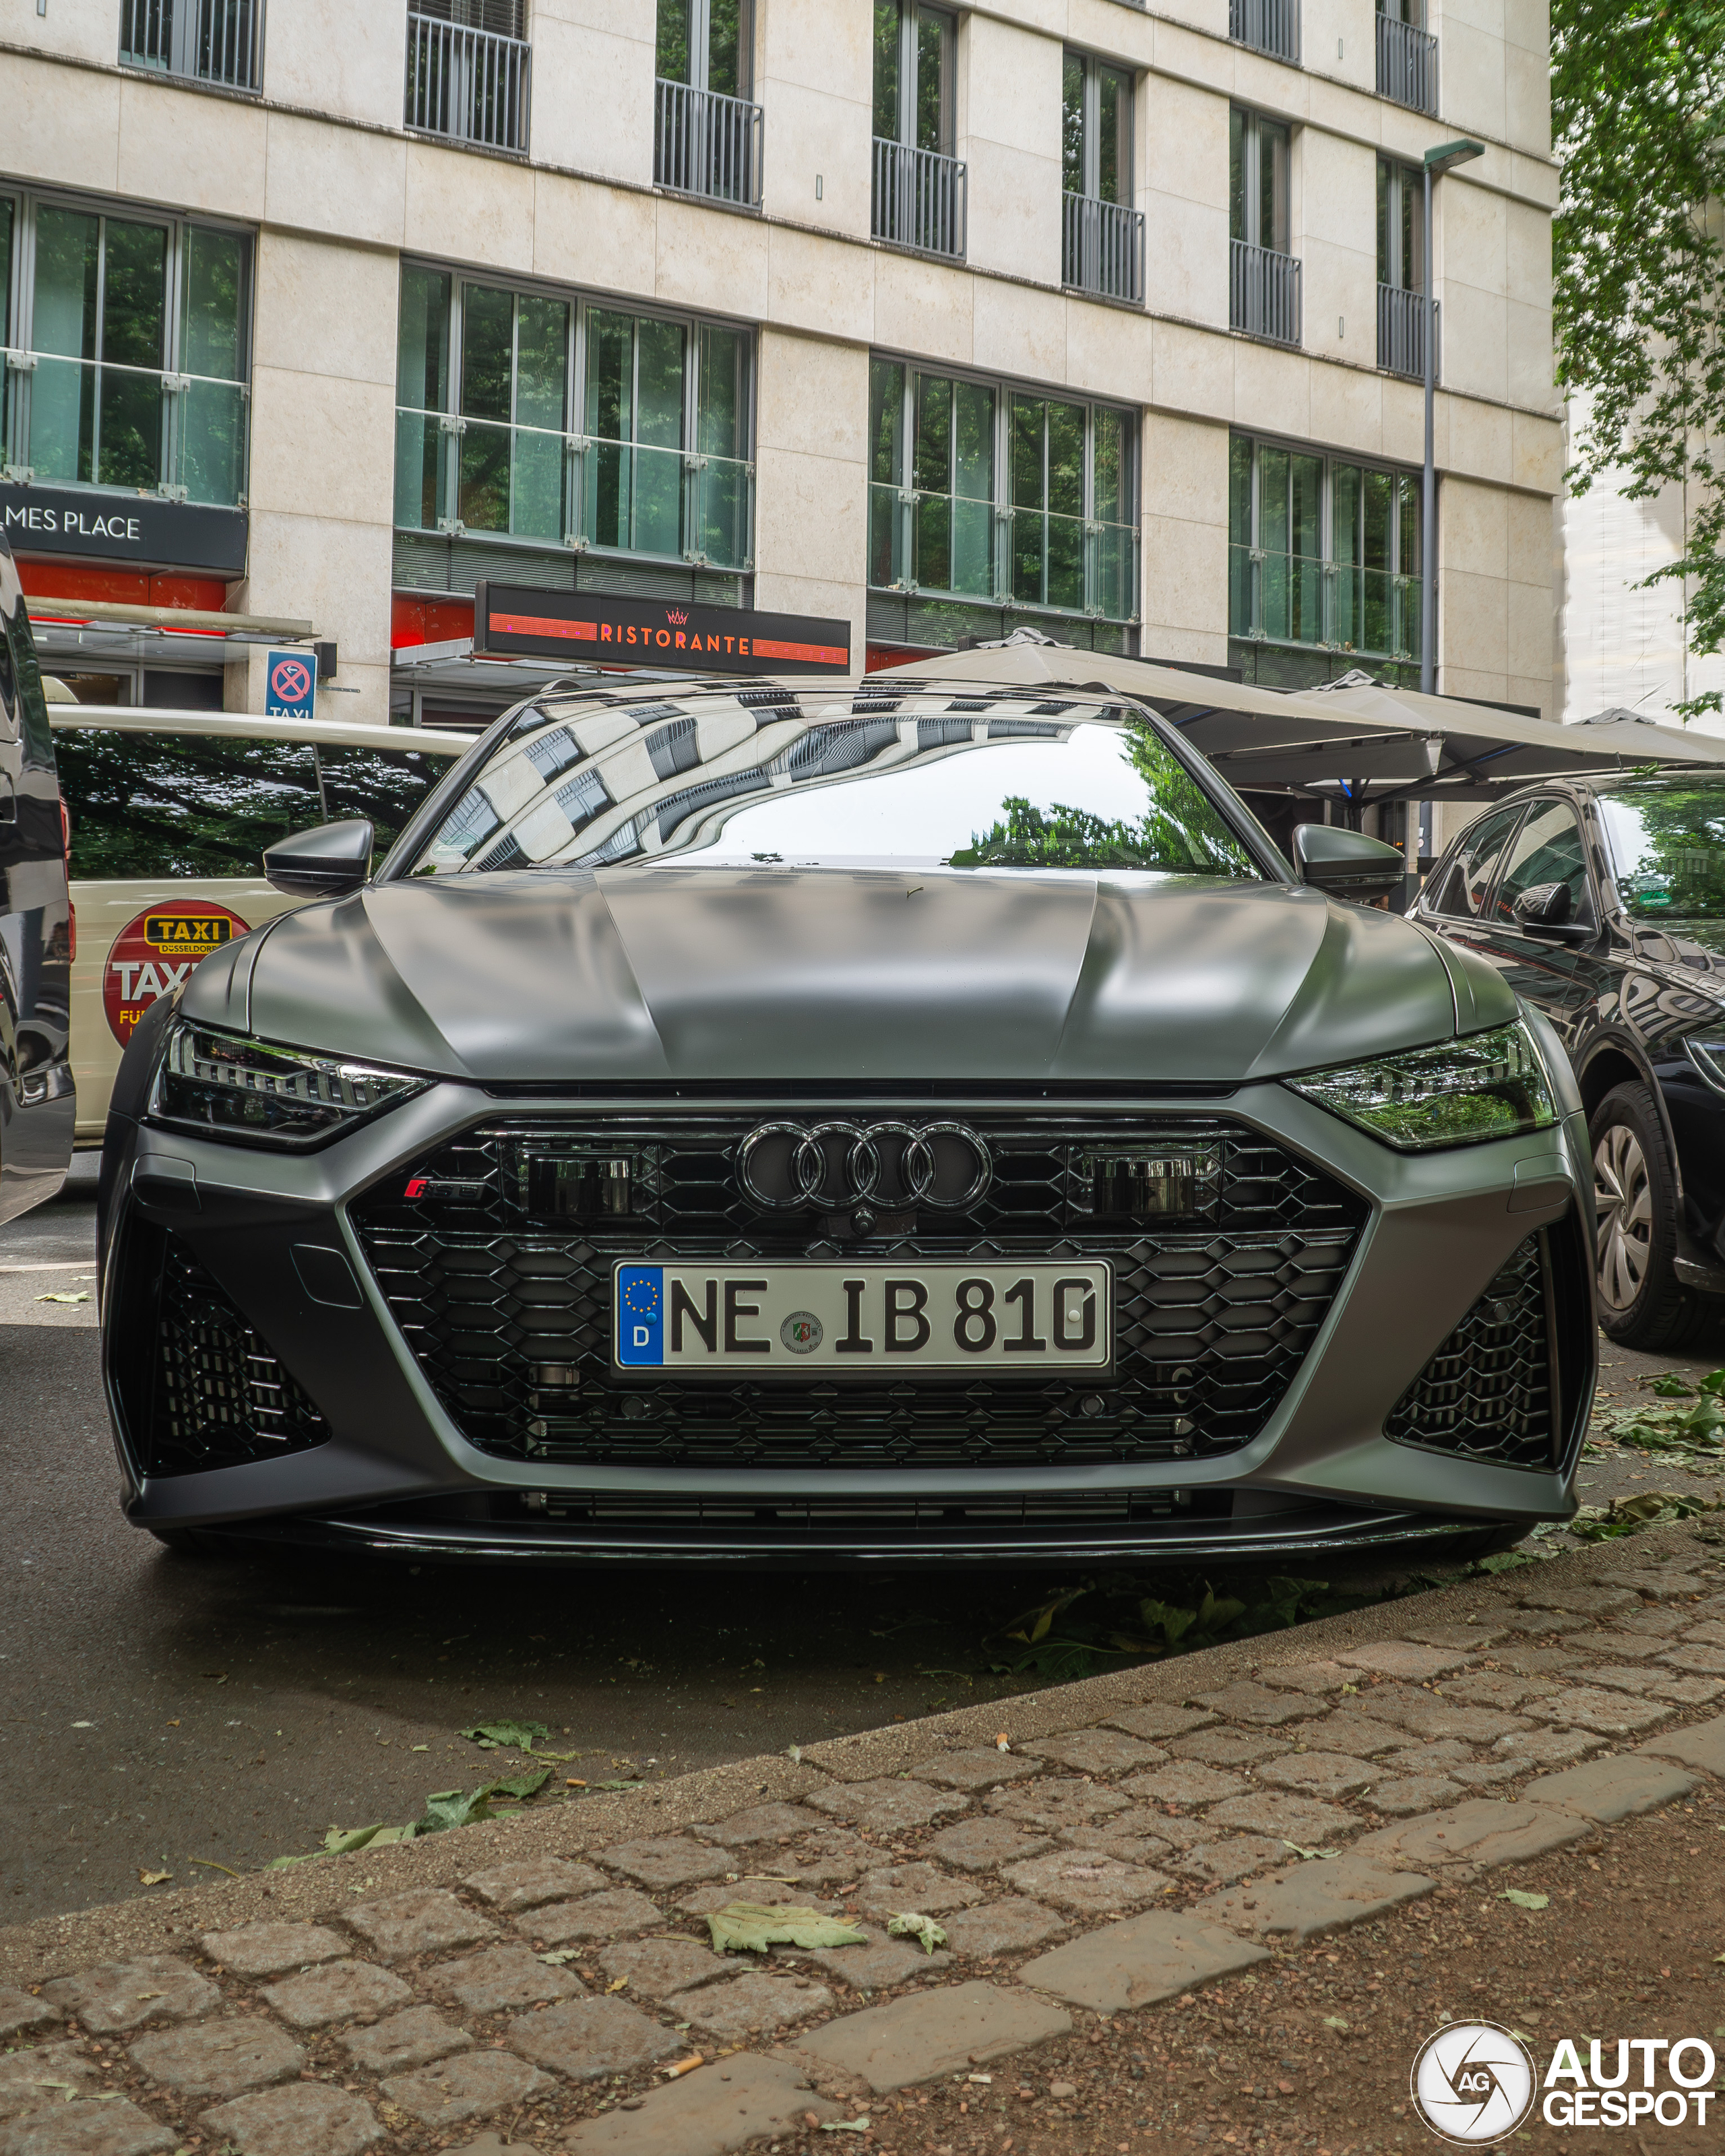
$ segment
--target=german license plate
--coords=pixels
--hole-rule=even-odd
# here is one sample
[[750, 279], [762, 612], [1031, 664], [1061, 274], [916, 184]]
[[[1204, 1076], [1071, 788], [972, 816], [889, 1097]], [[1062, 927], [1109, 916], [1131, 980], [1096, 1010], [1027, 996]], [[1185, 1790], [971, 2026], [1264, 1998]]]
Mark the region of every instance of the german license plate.
[[820, 1371], [834, 1376], [875, 1377], [906, 1368], [1029, 1376], [1060, 1368], [1095, 1372], [1112, 1366], [1111, 1275], [1106, 1260], [1040, 1264], [911, 1263], [767, 1263], [751, 1267], [619, 1263], [614, 1273], [614, 1360], [619, 1368], [644, 1373], [675, 1371], [679, 1376]]

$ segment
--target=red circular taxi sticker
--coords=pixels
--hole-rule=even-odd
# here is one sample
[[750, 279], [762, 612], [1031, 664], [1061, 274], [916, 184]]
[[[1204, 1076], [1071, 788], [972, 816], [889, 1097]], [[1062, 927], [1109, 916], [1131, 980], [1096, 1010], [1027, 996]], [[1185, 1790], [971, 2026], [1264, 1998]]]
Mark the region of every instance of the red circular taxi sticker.
[[249, 932], [250, 924], [229, 909], [203, 901], [152, 909], [137, 916], [118, 934], [110, 949], [103, 983], [103, 1007], [111, 1030], [123, 1047], [153, 1000], [179, 988], [198, 962], [234, 937]]

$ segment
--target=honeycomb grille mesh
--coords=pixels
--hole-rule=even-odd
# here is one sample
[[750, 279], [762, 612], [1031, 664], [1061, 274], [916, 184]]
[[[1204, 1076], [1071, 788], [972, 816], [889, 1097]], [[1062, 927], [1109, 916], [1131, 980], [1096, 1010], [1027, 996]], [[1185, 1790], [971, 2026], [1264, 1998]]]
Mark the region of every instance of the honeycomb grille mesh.
[[330, 1432], [311, 1400], [184, 1245], [170, 1235], [162, 1255], [155, 1372], [148, 1425], [147, 1473], [170, 1476], [257, 1461], [321, 1444]]
[[[1215, 1120], [975, 1116], [966, 1119], [988, 1139], [997, 1167], [993, 1185], [978, 1204], [959, 1214], [922, 1212], [896, 1231], [845, 1245], [824, 1235], [822, 1218], [766, 1219], [737, 1183], [735, 1153], [757, 1117], [501, 1125], [472, 1132], [355, 1204], [352, 1216], [382, 1290], [437, 1395], [470, 1443], [498, 1456], [567, 1464], [685, 1467], [970, 1467], [1127, 1463], [1234, 1450], [1257, 1435], [1283, 1396], [1342, 1282], [1365, 1209], [1350, 1193], [1252, 1132]], [[616, 1260], [732, 1264], [845, 1254], [875, 1260], [1111, 1259], [1115, 1268], [1117, 1366], [1111, 1375], [1083, 1380], [632, 1382], [611, 1373], [608, 1285]], [[1125, 1137], [1219, 1142], [1223, 1174], [1202, 1224], [1136, 1231], [1089, 1224], [1080, 1158], [1086, 1144]], [[630, 1216], [567, 1227], [535, 1220], [526, 1209], [521, 1147], [572, 1135], [631, 1150], [638, 1162]], [[418, 1178], [460, 1194], [408, 1203], [403, 1189]]]
[[1385, 1434], [1396, 1441], [1475, 1460], [1527, 1469], [1550, 1471], [1554, 1464], [1553, 1386], [1545, 1255], [1542, 1238], [1535, 1235], [1522, 1244], [1420, 1373], [1385, 1421]]

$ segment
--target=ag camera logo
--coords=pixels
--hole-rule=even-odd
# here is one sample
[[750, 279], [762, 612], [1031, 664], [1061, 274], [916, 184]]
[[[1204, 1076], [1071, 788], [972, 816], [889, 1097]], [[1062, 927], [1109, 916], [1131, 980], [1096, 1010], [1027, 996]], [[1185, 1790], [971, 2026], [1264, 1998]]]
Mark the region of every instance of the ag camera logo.
[[1458, 2146], [1472, 2146], [1500, 2141], [1521, 2126], [1532, 2107], [1538, 2084], [1534, 2063], [1523, 2045], [1507, 2030], [1492, 2023], [1450, 2023], [1429, 2039], [1417, 2055], [1409, 2079], [1413, 2100], [1420, 2116], [1435, 2133]]

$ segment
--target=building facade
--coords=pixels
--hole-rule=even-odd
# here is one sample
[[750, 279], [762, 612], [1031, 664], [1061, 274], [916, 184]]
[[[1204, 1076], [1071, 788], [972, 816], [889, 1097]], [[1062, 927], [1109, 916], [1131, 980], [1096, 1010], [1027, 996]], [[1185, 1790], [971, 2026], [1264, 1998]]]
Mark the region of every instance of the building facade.
[[[35, 593], [126, 614], [69, 643], [85, 696], [261, 709], [270, 624], [331, 645], [343, 719], [485, 716], [521, 688], [465, 648], [478, 579], [842, 618], [872, 665], [1034, 624], [1066, 642], [1307, 685], [1348, 670], [1418, 680], [1424, 307], [1419, 164], [1427, 148], [1467, 134], [1486, 154], [1437, 186], [1440, 687], [1552, 712], [1552, 510], [1563, 458], [1551, 367], [1547, 21], [1535, 0], [1017, 0], [950, 9], [908, 0], [16, 0], [0, 23], [0, 508]], [[246, 634], [169, 634], [183, 609], [239, 617]]]

